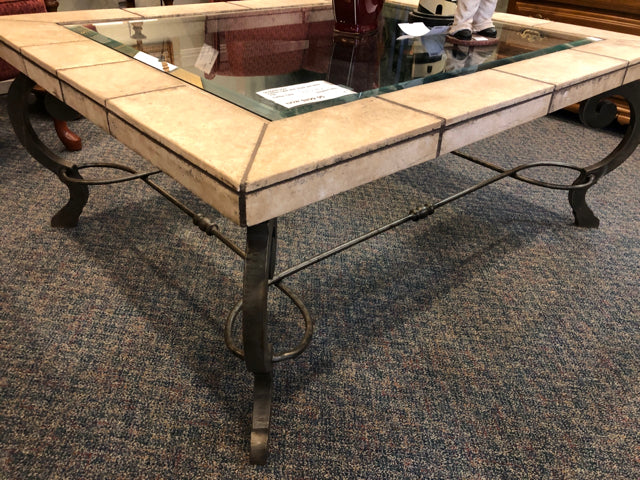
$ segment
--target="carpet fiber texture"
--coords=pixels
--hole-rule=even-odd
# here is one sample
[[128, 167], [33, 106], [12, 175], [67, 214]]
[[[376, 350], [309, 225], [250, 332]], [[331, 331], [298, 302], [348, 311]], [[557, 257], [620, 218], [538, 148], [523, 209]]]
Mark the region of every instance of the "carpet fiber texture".
[[[88, 205], [76, 229], [52, 229], [48, 220], [66, 200], [66, 188], [22, 149], [9, 126], [5, 96], [0, 98], [0, 271], [0, 479], [572, 479], [640, 479], [640, 151], [591, 190], [588, 201], [601, 220], [600, 229], [575, 228], [565, 192], [545, 190], [508, 179], [442, 208], [426, 220], [401, 226], [298, 274], [286, 281], [304, 300], [317, 322], [313, 342], [300, 358], [276, 365], [270, 459], [266, 467], [247, 464], [252, 378], [223, 344], [223, 324], [242, 291], [242, 262], [141, 182], [92, 189]], [[279, 221], [279, 265], [281, 269], [488, 177], [490, 172], [450, 155], [285, 216]], [[620, 141], [618, 131], [588, 131], [569, 117], [553, 115], [476, 144], [463, 150], [507, 166], [534, 160], [557, 160], [586, 165], [600, 159]], [[146, 162], [84, 119], [70, 124], [84, 142], [83, 152], [61, 154], [79, 161], [113, 160], [140, 166]], [[293, 308], [274, 291], [272, 333], [277, 350], [296, 343], [300, 330]], [[167, 178], [162, 184], [217, 222], [221, 229], [242, 246], [244, 233]], [[54, 151], [63, 152], [48, 120], [36, 118], [36, 127]], [[572, 181], [564, 171], [554, 177]]]

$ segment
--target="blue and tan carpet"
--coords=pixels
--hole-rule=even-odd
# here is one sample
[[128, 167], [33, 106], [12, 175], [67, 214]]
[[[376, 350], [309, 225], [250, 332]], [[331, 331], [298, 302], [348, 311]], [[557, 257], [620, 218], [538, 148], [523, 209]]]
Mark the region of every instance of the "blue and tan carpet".
[[[590, 203], [601, 219], [600, 229], [576, 229], [564, 194], [507, 180], [443, 208], [424, 222], [409, 223], [290, 278], [288, 284], [302, 296], [317, 322], [313, 342], [300, 358], [276, 366], [270, 459], [266, 467], [247, 465], [252, 382], [242, 363], [224, 347], [223, 322], [240, 295], [242, 262], [213, 239], [200, 232], [177, 209], [140, 183], [95, 188], [77, 229], [52, 230], [48, 220], [65, 201], [65, 187], [25, 153], [9, 127], [5, 95], [0, 100], [0, 479], [31, 479], [638, 479], [640, 468], [640, 151], [589, 193]], [[485, 171], [450, 155], [438, 160], [281, 218], [279, 263], [282, 268], [407, 213], [411, 208], [449, 195], [490, 175]], [[567, 116], [553, 116], [510, 131], [464, 150], [509, 166], [515, 157], [527, 160], [566, 160], [585, 165], [607, 154], [620, 139], [617, 131], [590, 132]], [[84, 151], [66, 156], [92, 161], [112, 159], [139, 165], [142, 160], [84, 120], [71, 124], [84, 140]], [[280, 349], [297, 340], [297, 318], [287, 319], [292, 308], [274, 294], [274, 341]], [[221, 229], [242, 245], [243, 233], [169, 181], [162, 181], [171, 191], [216, 220]], [[37, 127], [55, 151], [63, 151], [49, 122], [38, 119]]]

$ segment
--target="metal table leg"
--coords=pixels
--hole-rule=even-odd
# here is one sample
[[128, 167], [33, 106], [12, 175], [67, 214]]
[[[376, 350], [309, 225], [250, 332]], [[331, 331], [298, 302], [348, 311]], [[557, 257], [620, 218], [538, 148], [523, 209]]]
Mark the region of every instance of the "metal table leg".
[[[583, 173], [575, 180], [574, 185], [583, 184], [589, 176], [595, 176], [596, 181], [622, 164], [634, 151], [640, 142], [640, 125], [638, 121], [638, 114], [640, 110], [640, 81], [637, 81], [592, 98], [586, 101], [581, 105], [580, 118], [586, 125], [596, 128], [603, 127], [600, 117], [601, 113], [606, 116], [611, 109], [606, 107], [611, 105], [606, 99], [616, 95], [624, 97], [630, 105], [631, 117], [630, 123], [621, 142], [609, 155], [599, 162], [585, 168]], [[576, 226], [598, 228], [599, 220], [587, 204], [586, 199], [587, 192], [592, 185], [585, 188], [569, 191], [569, 202], [572, 208]]]
[[33, 128], [29, 117], [28, 106], [28, 98], [36, 82], [21, 74], [13, 82], [8, 93], [8, 112], [15, 132], [22, 144], [33, 157], [46, 168], [58, 176], [68, 188], [70, 197], [66, 205], [55, 214], [51, 221], [51, 226], [67, 228], [76, 226], [83, 209], [88, 200], [89, 193], [87, 185], [65, 181], [63, 177], [82, 179], [76, 166], [55, 154], [39, 139]]
[[245, 264], [242, 314], [243, 318], [242, 326], [244, 353], [244, 359], [248, 370], [254, 374], [254, 399], [252, 423], [250, 459], [252, 463], [263, 464], [267, 461], [272, 389], [272, 351], [267, 332], [267, 301], [269, 285], [269, 279], [273, 276], [276, 257], [276, 219], [247, 228], [247, 240]]

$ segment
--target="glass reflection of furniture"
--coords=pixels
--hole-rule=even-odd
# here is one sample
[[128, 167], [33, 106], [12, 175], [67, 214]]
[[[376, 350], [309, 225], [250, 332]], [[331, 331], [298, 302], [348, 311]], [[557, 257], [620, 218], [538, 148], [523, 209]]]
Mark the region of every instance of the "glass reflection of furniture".
[[[594, 40], [556, 32], [549, 32], [497, 22], [501, 40], [499, 44], [487, 47], [462, 47], [445, 43], [445, 32], [425, 37], [397, 39], [403, 35], [397, 24], [407, 21], [410, 9], [386, 4], [382, 30], [376, 35], [357, 37], [338, 33], [333, 30], [333, 15], [330, 9], [316, 9], [302, 17], [297, 14], [284, 13], [268, 15], [245, 13], [241, 15], [174, 17], [117, 23], [69, 26], [73, 31], [135, 58], [139, 51], [147, 51], [146, 44], [169, 45], [177, 68], [171, 74], [271, 120], [288, 117], [342, 103], [474, 72], [589, 43]], [[355, 95], [293, 108], [283, 107], [261, 97], [257, 92], [264, 89], [282, 87], [317, 80], [325, 80], [352, 88]], [[201, 49], [196, 45], [212, 47], [210, 55], [217, 56], [204, 72], [197, 62]], [[182, 46], [174, 52], [173, 45]]]
[[[409, 221], [427, 218], [438, 208], [507, 176], [548, 188], [567, 190], [577, 225], [595, 227], [599, 222], [584, 200], [588, 189], [601, 177], [621, 164], [636, 147], [640, 138], [638, 123], [633, 121], [619, 147], [603, 161], [583, 168], [552, 163], [553, 167], [578, 171], [573, 185], [556, 185], [523, 176], [527, 164], [508, 170], [478, 159], [463, 157], [497, 172], [495, 176], [446, 199], [421, 205], [402, 218], [283, 271], [276, 272], [277, 217], [314, 202], [431, 159], [554, 110], [612, 88], [629, 98], [635, 111], [640, 110], [638, 63], [614, 57], [621, 53], [606, 42], [593, 46], [595, 40], [512, 22], [498, 23], [502, 43], [490, 48], [451, 47], [441, 37], [401, 39], [397, 23], [406, 21], [410, 8], [389, 3], [384, 10], [384, 23], [377, 35], [358, 39], [335, 36], [331, 30], [332, 12], [328, 3], [270, 10], [221, 5], [219, 14], [163, 18], [144, 18], [144, 42], [172, 42], [175, 65], [139, 53], [127, 21], [71, 25], [59, 36], [70, 35], [69, 41], [50, 48], [73, 49], [79, 33], [100, 43], [101, 64], [89, 57], [84, 67], [69, 68], [67, 57], [52, 67], [55, 81], [83, 113], [187, 187], [246, 231], [246, 248], [239, 248], [209, 220], [180, 202], [151, 180], [157, 171], [137, 173], [127, 166], [111, 165], [132, 174], [120, 180], [142, 179], [187, 213], [199, 228], [220, 240], [244, 260], [243, 298], [231, 311], [225, 325], [225, 343], [234, 354], [242, 358], [254, 378], [251, 461], [264, 464], [268, 455], [273, 363], [298, 356], [310, 342], [313, 324], [304, 303], [284, 282], [290, 276], [326, 258]], [[102, 181], [82, 178], [81, 172], [87, 165], [69, 165], [42, 147], [29, 131], [23, 95], [33, 81], [21, 75], [10, 91], [10, 114], [20, 140], [34, 157], [57, 174], [70, 190], [70, 201], [54, 218], [56, 226], [75, 226], [88, 199], [88, 187]], [[301, 342], [287, 352], [273, 352], [268, 333], [267, 301], [270, 287], [280, 289], [300, 311], [304, 324]], [[346, 95], [287, 108], [258, 93], [274, 87], [286, 92], [312, 81], [326, 81], [349, 89]], [[554, 63], [576, 55], [588, 60], [587, 65], [561, 72], [563, 79], [537, 79], [530, 62]], [[121, 82], [116, 93], [107, 93], [112, 83], [98, 84], [108, 70], [114, 83], [124, 71], [156, 81], [157, 87]], [[35, 66], [51, 62], [31, 52], [30, 60]], [[124, 61], [114, 50], [147, 63]], [[490, 78], [507, 82], [485, 84]]]

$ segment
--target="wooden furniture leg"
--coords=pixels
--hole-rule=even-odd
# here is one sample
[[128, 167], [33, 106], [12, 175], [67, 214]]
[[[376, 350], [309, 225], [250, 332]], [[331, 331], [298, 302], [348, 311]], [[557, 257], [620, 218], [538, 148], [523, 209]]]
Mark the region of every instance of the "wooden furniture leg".
[[44, 0], [45, 5], [47, 12], [56, 12], [60, 3], [56, 0]]
[[69, 128], [66, 121], [60, 120], [54, 118], [54, 125], [56, 133], [58, 137], [64, 145], [68, 151], [78, 151], [82, 149], [82, 142], [80, 137], [72, 131]]

